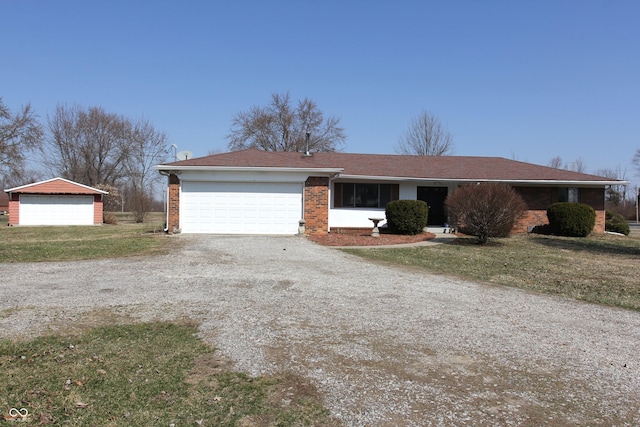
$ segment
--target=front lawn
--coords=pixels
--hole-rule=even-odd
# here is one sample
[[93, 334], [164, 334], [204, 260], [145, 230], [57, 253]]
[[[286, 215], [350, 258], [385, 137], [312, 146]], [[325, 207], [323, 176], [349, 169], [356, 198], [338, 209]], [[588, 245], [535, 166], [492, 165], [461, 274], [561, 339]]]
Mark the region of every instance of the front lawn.
[[638, 269], [640, 258], [640, 239], [605, 236], [584, 238], [570, 238], [551, 236], [530, 235], [496, 239], [483, 246], [477, 244], [477, 239], [463, 237], [446, 244], [425, 247], [358, 249], [344, 249], [344, 251], [364, 257], [402, 265], [414, 266], [435, 272], [456, 275], [464, 278], [564, 296], [590, 302], [640, 310], [640, 276]]
[[30, 227], [24, 226], [6, 227], [6, 215], [4, 221], [0, 223], [0, 262], [70, 261], [74, 260], [163, 254], [168, 252], [169, 239], [162, 231], [162, 223], [88, 226], [46, 226]]
[[292, 375], [253, 377], [228, 370], [225, 361], [217, 357], [214, 350], [197, 338], [195, 325], [183, 324], [152, 323], [148, 324], [103, 326], [77, 335], [41, 337], [25, 343], [0, 339], [0, 424], [24, 421], [29, 425], [102, 426], [255, 426], [259, 425], [288, 426], [325, 426], [334, 425], [315, 390], [311, 385]]

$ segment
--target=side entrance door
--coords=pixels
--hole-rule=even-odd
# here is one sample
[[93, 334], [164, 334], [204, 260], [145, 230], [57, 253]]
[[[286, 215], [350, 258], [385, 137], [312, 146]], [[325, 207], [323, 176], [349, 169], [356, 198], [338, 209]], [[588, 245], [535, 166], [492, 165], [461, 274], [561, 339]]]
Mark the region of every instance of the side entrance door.
[[421, 200], [426, 202], [428, 206], [428, 225], [435, 225], [440, 226], [445, 224], [447, 220], [444, 203], [448, 193], [448, 187], [418, 187], [417, 189], [417, 200]]

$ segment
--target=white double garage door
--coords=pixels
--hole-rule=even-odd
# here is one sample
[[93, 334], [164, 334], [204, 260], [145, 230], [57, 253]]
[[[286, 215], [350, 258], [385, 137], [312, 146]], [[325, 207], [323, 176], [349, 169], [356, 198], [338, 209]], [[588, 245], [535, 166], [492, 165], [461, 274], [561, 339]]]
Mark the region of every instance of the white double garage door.
[[299, 221], [303, 216], [303, 183], [209, 182], [183, 181], [180, 198], [180, 220], [182, 233], [247, 234], [297, 234]]
[[94, 225], [94, 196], [72, 195], [34, 195], [20, 194], [19, 217], [19, 225]]

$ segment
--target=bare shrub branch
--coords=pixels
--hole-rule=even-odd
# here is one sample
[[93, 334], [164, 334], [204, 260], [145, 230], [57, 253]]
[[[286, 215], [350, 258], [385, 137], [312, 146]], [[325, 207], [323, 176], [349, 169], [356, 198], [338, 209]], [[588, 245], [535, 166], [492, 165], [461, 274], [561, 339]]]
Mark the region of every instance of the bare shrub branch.
[[511, 187], [505, 184], [497, 183], [465, 184], [450, 194], [445, 202], [452, 225], [469, 235], [477, 236], [481, 244], [487, 243], [490, 237], [507, 237], [513, 228], [517, 219], [526, 211], [527, 207], [521, 196]]

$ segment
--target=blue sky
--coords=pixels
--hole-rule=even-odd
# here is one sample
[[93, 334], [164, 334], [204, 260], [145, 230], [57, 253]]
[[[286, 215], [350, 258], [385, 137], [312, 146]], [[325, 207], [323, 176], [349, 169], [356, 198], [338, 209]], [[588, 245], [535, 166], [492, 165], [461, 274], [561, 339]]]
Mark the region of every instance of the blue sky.
[[310, 97], [326, 115], [339, 117], [347, 135], [345, 151], [361, 153], [391, 153], [411, 119], [426, 109], [437, 115], [455, 137], [455, 155], [498, 156], [544, 165], [558, 155], [567, 163], [581, 158], [590, 174], [600, 169], [620, 169], [622, 177], [640, 183], [630, 162], [640, 143], [640, 2], [635, 0], [425, 1], [169, 1], [137, 1], [3, 0], [0, 6], [0, 97], [13, 110], [29, 101], [44, 121], [59, 103], [97, 106], [131, 118], [146, 118], [169, 136], [170, 142], [199, 156], [225, 148], [232, 116], [255, 105], [267, 105], [272, 93], [289, 92], [294, 100]]

